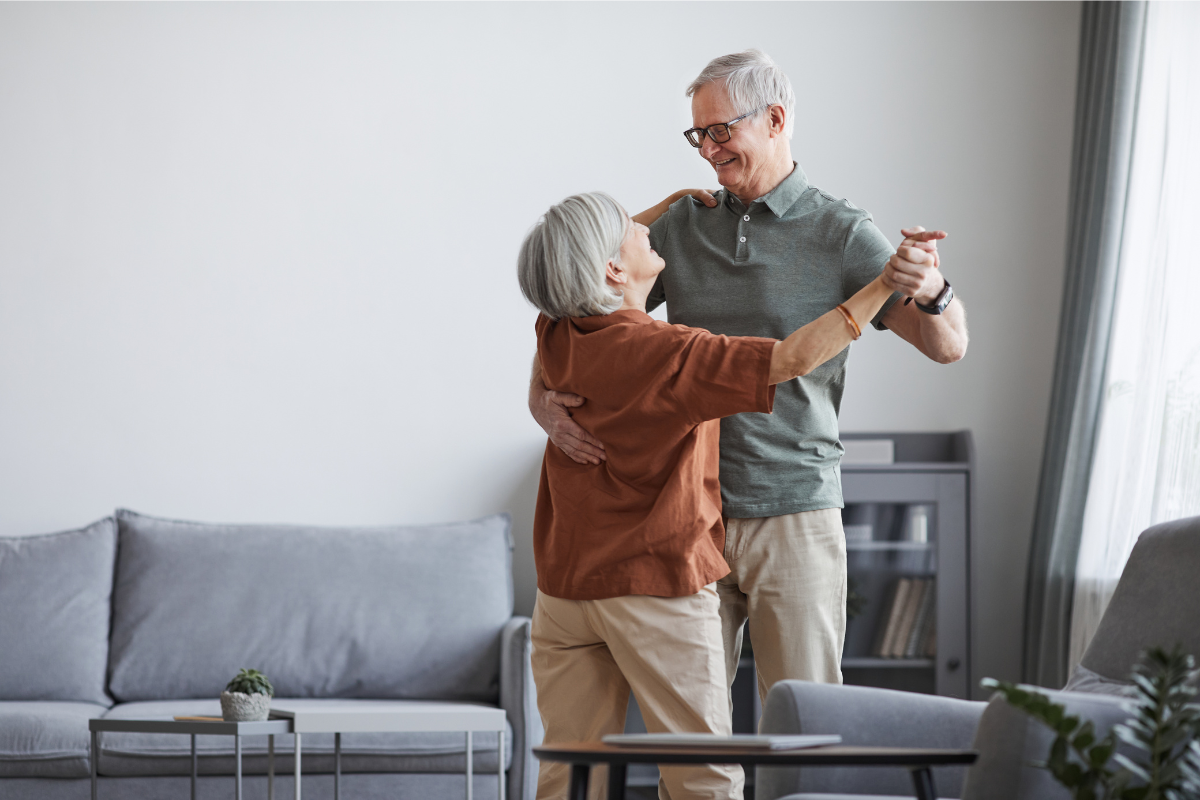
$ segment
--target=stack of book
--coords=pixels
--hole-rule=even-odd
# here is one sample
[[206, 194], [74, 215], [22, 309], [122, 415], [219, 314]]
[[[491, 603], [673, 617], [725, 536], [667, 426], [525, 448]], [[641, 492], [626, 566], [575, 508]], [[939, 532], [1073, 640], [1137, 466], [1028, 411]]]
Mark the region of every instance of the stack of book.
[[888, 593], [879, 622], [872, 651], [872, 656], [887, 658], [933, 658], [936, 654], [936, 590], [934, 578], [904, 577], [894, 581]]

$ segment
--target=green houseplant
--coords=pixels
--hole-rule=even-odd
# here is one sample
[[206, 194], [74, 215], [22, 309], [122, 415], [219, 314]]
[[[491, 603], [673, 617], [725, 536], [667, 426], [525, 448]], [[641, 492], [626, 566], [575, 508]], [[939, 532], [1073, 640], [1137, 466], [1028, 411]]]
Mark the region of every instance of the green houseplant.
[[270, 709], [270, 701], [274, 694], [273, 686], [265, 674], [255, 669], [242, 668], [239, 672], [227, 685], [221, 695], [222, 718], [226, 721], [258, 721], [267, 719]]
[[[1197, 677], [1194, 659], [1177, 645], [1170, 653], [1158, 647], [1145, 652], [1134, 669], [1132, 678], [1136, 694], [1130, 701], [1131, 716], [1125, 723], [1116, 725], [1104, 738], [1097, 737], [1093, 723], [1067, 714], [1064, 706], [1054, 703], [1041, 692], [986, 678], [982, 685], [1000, 692], [1011, 705], [1028, 713], [1054, 731], [1056, 737], [1045, 761], [1035, 765], [1049, 770], [1055, 779], [1072, 793], [1074, 800], [1195, 800], [1200, 797], [1200, 708], [1195, 705]], [[1134, 752], [1134, 758], [1116, 753], [1118, 741], [1126, 743]]]

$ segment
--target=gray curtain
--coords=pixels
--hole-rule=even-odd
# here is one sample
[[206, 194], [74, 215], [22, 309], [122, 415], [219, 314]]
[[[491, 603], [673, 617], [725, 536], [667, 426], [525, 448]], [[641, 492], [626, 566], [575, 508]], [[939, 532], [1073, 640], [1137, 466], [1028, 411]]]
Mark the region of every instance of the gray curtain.
[[1055, 689], [1066, 683], [1069, 635], [1076, 563], [1104, 384], [1104, 374], [1113, 315], [1119, 255], [1132, 147], [1146, 9], [1145, 2], [1083, 2], [1075, 118], [1066, 271], [1050, 409], [1027, 575], [1023, 680]]

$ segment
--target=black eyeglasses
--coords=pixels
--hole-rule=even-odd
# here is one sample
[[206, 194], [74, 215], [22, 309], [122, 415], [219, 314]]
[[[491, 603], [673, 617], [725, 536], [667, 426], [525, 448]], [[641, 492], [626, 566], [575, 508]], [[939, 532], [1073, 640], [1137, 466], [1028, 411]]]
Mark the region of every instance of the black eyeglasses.
[[720, 123], [704, 128], [694, 128], [686, 130], [683, 134], [689, 143], [696, 148], [701, 147], [705, 135], [709, 136], [716, 143], [728, 142], [731, 136], [730, 126], [769, 107], [765, 106], [753, 110], [726, 123]]

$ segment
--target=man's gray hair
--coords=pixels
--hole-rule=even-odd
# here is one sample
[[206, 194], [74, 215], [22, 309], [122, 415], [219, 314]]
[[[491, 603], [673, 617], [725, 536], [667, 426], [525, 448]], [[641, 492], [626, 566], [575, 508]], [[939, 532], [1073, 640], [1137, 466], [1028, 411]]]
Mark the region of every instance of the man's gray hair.
[[612, 313], [622, 305], [622, 294], [606, 283], [606, 265], [609, 260], [620, 263], [620, 248], [630, 224], [628, 214], [612, 197], [602, 192], [591, 192], [572, 196], [551, 207], [528, 233], [520, 249], [517, 268], [520, 287], [527, 300], [547, 316], [556, 320], [566, 316], [583, 317]]
[[728, 96], [738, 115], [746, 114], [769, 105], [782, 105], [786, 113], [784, 134], [790, 139], [794, 129], [795, 96], [790, 80], [768, 55], [757, 49], [749, 49], [742, 52], [723, 56], [713, 59], [687, 88], [686, 96], [690, 98], [702, 87], [713, 82], [724, 80]]

